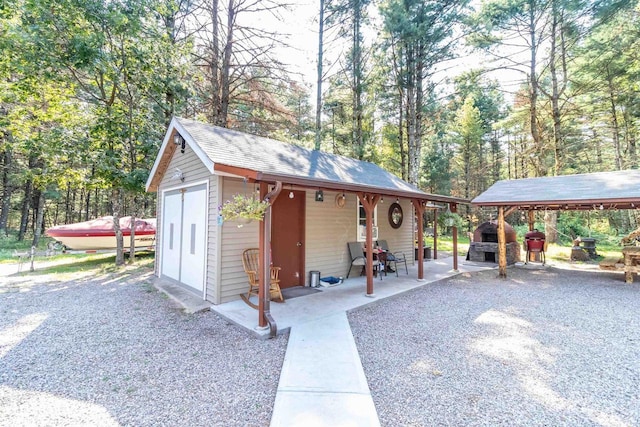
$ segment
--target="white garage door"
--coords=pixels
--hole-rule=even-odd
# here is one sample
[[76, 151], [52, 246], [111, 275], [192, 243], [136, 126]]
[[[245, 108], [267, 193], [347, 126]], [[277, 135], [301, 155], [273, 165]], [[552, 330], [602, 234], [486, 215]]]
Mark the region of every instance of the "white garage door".
[[161, 274], [178, 281], [199, 292], [203, 292], [205, 279], [206, 257], [206, 208], [207, 204], [206, 185], [200, 185], [165, 193], [163, 207], [162, 251]]

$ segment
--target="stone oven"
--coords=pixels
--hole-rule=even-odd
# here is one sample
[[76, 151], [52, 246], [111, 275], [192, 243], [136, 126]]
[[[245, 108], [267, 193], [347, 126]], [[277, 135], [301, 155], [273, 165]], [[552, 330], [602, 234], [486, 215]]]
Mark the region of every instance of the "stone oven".
[[[473, 232], [473, 240], [470, 244], [469, 251], [467, 257], [468, 261], [483, 262], [498, 262], [498, 246], [497, 221], [490, 221], [482, 224]], [[507, 257], [507, 265], [514, 264], [520, 260], [520, 248], [517, 242], [516, 232], [509, 224], [505, 222], [506, 253]]]

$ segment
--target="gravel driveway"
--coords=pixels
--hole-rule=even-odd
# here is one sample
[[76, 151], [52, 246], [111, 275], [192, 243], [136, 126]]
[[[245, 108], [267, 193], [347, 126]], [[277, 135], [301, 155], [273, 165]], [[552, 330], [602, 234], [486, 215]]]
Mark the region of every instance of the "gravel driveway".
[[211, 312], [194, 315], [184, 314], [150, 285], [151, 271], [147, 268], [113, 274], [80, 273], [67, 277], [40, 272], [9, 276], [0, 275], [0, 426], [118, 426], [266, 426], [269, 422], [287, 342], [286, 336], [263, 341], [227, 323]]
[[510, 268], [507, 281], [498, 279], [496, 270], [475, 273], [432, 284], [402, 296], [350, 314], [349, 318], [372, 394], [383, 426], [519, 426], [640, 426], [640, 284], [626, 285], [621, 274], [558, 269], [530, 270]]

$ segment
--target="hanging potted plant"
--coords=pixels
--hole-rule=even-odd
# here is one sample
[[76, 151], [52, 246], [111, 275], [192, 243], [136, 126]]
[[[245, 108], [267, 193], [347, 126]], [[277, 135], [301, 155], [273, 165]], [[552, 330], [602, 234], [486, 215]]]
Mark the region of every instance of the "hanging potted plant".
[[254, 197], [241, 194], [236, 194], [229, 200], [225, 201], [220, 210], [220, 214], [225, 221], [233, 221], [235, 220], [247, 223], [253, 220], [262, 220], [270, 203], [259, 200]]

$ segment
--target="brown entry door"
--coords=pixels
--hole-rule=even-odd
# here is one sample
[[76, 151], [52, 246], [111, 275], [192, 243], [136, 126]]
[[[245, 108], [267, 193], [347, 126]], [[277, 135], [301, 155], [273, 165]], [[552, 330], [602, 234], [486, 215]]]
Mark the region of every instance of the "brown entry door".
[[[305, 252], [304, 231], [305, 203], [305, 191], [294, 191], [283, 189], [273, 205], [272, 212], [272, 257], [274, 266], [281, 267], [280, 276], [280, 288], [286, 288], [295, 286], [304, 285], [304, 256]], [[293, 198], [289, 197], [292, 192]]]

